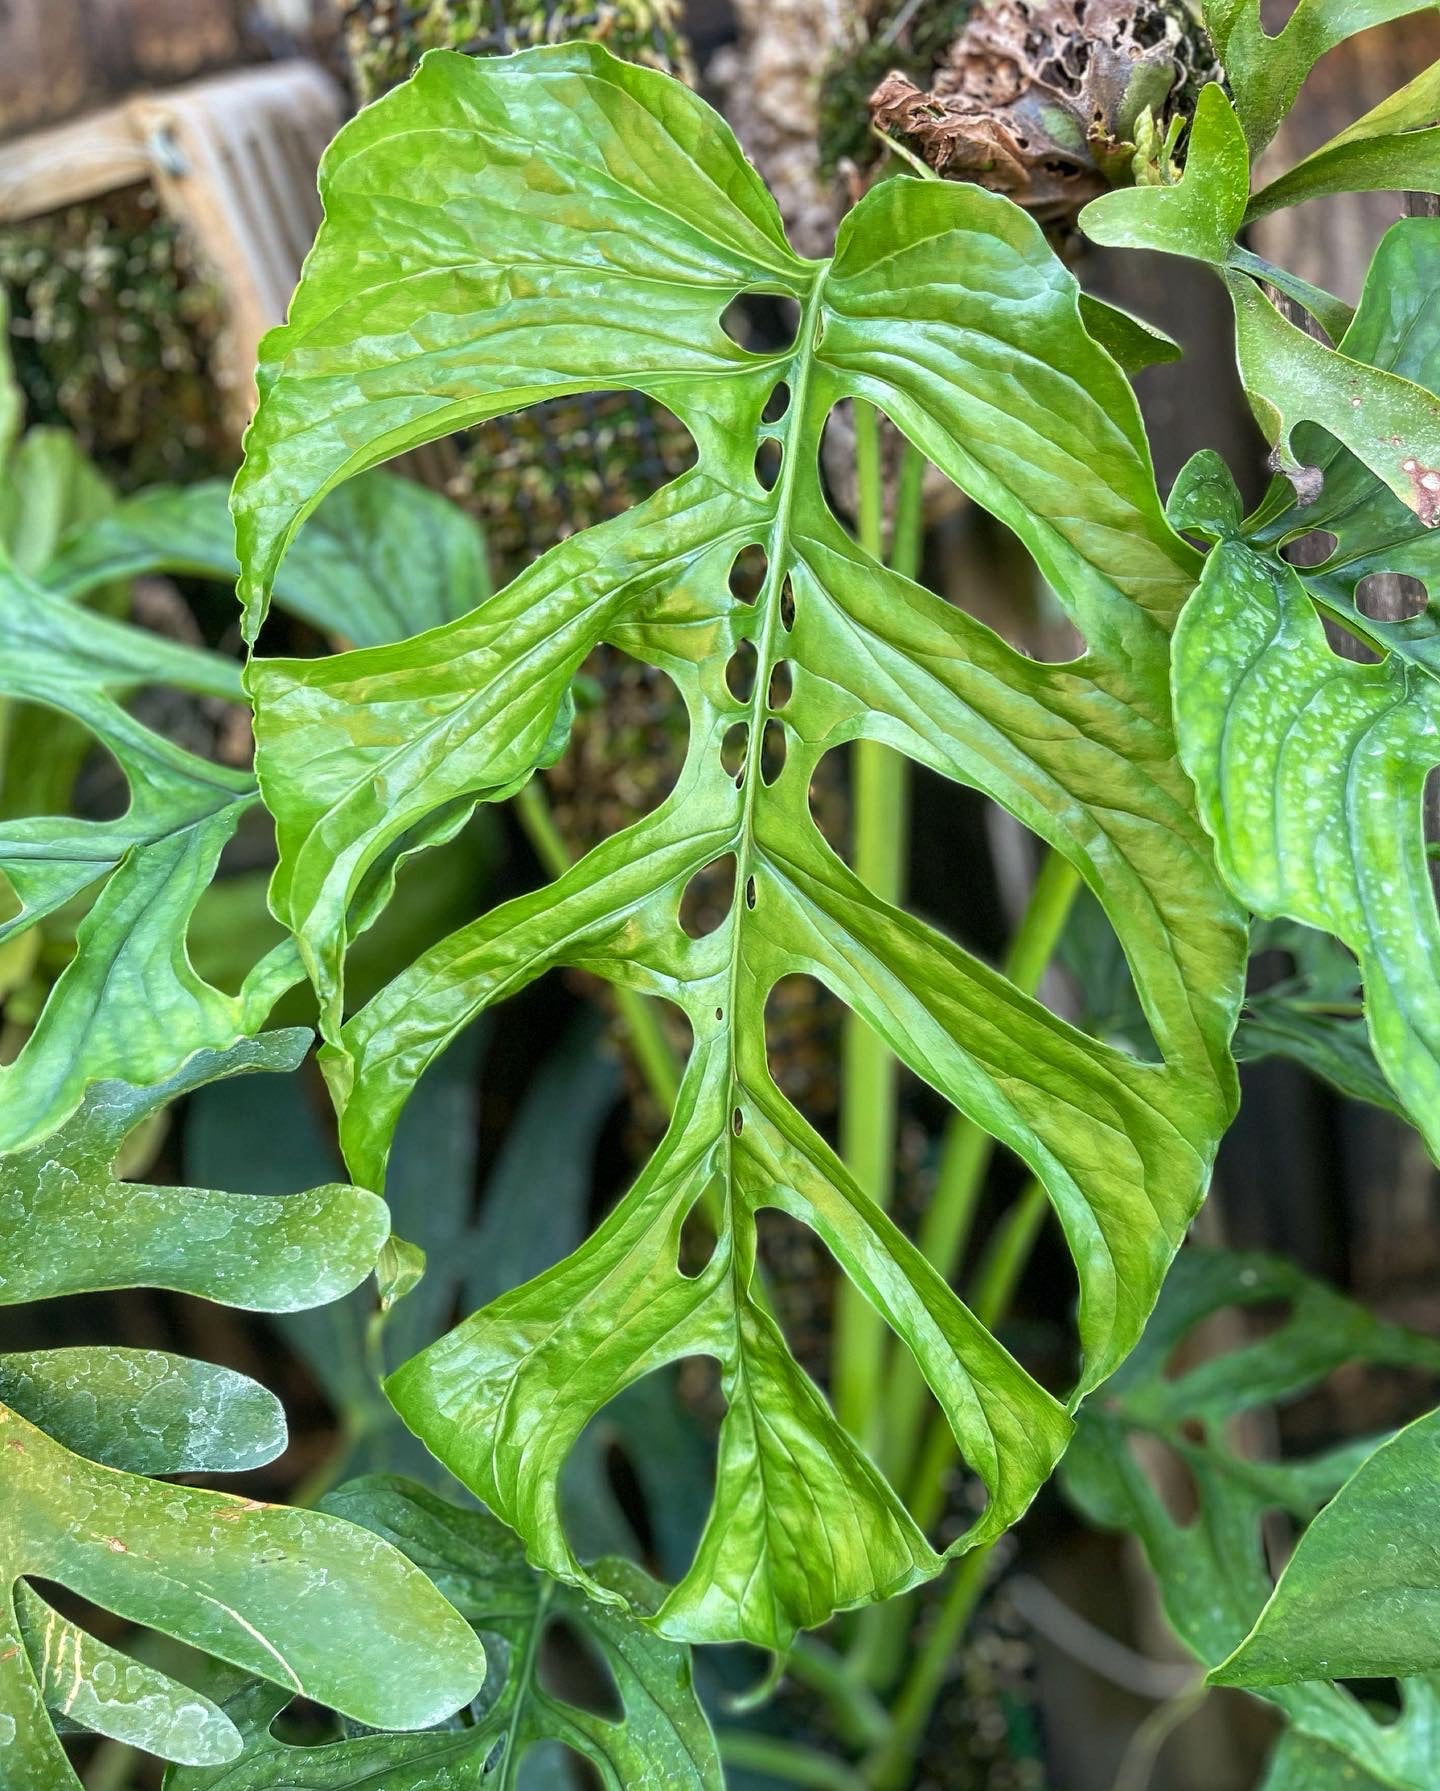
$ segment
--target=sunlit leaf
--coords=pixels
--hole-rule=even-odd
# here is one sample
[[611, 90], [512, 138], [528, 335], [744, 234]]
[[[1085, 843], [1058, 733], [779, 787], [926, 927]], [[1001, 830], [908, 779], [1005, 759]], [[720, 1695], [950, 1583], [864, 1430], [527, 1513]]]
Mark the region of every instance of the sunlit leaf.
[[[753, 1281], [756, 1211], [777, 1205], [813, 1229], [917, 1358], [990, 1502], [959, 1548], [993, 1537], [1025, 1508], [1067, 1438], [1067, 1414], [1008, 1356], [779, 1094], [765, 1064], [763, 1002], [779, 976], [808, 970], [854, 1008], [908, 1066], [1008, 1145], [1046, 1184], [1080, 1269], [1081, 1389], [1103, 1379], [1135, 1339], [1197, 1203], [1234, 1094], [1226, 1045], [1238, 997], [1244, 931], [1216, 876], [1173, 750], [1167, 640], [1197, 561], [1164, 522], [1131, 389], [1082, 324], [1076, 285], [1020, 210], [977, 188], [899, 178], [880, 183], [845, 220], [833, 262], [804, 262], [786, 246], [775, 207], [723, 123], [679, 83], [572, 44], [479, 62], [443, 53], [341, 132], [321, 171], [327, 215], [284, 328], [265, 339], [259, 408], [234, 496], [249, 629], [257, 628], [288, 541], [309, 510], [343, 478], [443, 432], [560, 393], [633, 386], [671, 407], [697, 442], [698, 465], [628, 514], [560, 544], [470, 616], [394, 648], [251, 664], [261, 785], [281, 842], [272, 902], [297, 937], [322, 999], [327, 1066], [352, 1175], [378, 1187], [396, 1118], [420, 1070], [481, 1010], [552, 967], [573, 964], [681, 1005], [695, 1038], [670, 1130], [632, 1191], [572, 1258], [497, 1302], [393, 1375], [388, 1390], [409, 1424], [525, 1541], [533, 1561], [613, 1602], [576, 1559], [559, 1516], [560, 1469], [587, 1422], [637, 1377], [690, 1354], [717, 1357], [726, 1401], [715, 1502], [694, 1563], [654, 1618], [667, 1635], [785, 1645], [796, 1628], [934, 1574], [942, 1560], [792, 1357]], [[877, 900], [823, 841], [806, 806], [810, 775], [824, 752], [866, 735], [994, 797], [1078, 867], [1123, 941], [1159, 1052], [1150, 1062], [1088, 1039], [932, 929]], [[346, 1022], [344, 956], [372, 864], [449, 808], [514, 788], [555, 745], [572, 676], [600, 640], [664, 667], [690, 714], [690, 752], [671, 798], [557, 879], [442, 941]], [[828, 510], [816, 469], [822, 425], [836, 403], [858, 394], [880, 405], [924, 453], [1025, 542], [1087, 641], [1069, 666], [1035, 664], [965, 614], [868, 560]], [[794, 347], [759, 356], [737, 347], [719, 320], [746, 291], [792, 298], [800, 316]], [[689, 879], [731, 853], [739, 865], [729, 917], [698, 941], [676, 923]], [[715, 1255], [693, 1278], [676, 1261], [684, 1217], [713, 1185], [724, 1217]], [[753, 605], [730, 595], [731, 563], [748, 544], [764, 546], [769, 572]], [[794, 684], [782, 713], [770, 705], [771, 672], [783, 660]], [[745, 641], [757, 656], [753, 687], [726, 665]], [[741, 774], [721, 762], [730, 728], [746, 732]], [[767, 784], [760, 759], [767, 730], [787, 761]], [[779, 456], [773, 487], [755, 476], [757, 451]]]

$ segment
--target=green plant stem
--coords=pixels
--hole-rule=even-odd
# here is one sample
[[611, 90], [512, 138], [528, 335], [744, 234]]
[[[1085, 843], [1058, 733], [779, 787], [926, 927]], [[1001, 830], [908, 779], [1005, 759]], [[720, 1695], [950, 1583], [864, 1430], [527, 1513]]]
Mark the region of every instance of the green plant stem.
[[820, 1791], [868, 1791], [868, 1781], [851, 1767], [807, 1746], [751, 1731], [739, 1729], [721, 1729], [717, 1736], [722, 1759], [726, 1765], [770, 1776], [792, 1784], [816, 1788]]
[[[614, 985], [613, 996], [637, 1064], [654, 1098], [667, 1115], [673, 1110], [682, 1074], [649, 998], [634, 990]], [[563, 876], [576, 861], [554, 821], [538, 777], [532, 777], [515, 796], [515, 807], [522, 827], [543, 868], [553, 877]]]
[[994, 1543], [973, 1550], [960, 1560], [946, 1589], [942, 1604], [922, 1642], [909, 1673], [892, 1707], [893, 1729], [891, 1736], [871, 1753], [862, 1767], [864, 1782], [875, 1791], [904, 1791], [913, 1776], [913, 1761], [953, 1653], [963, 1635], [981, 1595]]
[[[917, 1242], [926, 1257], [948, 1281], [956, 1272], [967, 1244], [996, 1141], [970, 1118], [956, 1114], [947, 1130], [935, 1192], [922, 1219]], [[1034, 994], [1056, 949], [1079, 886], [1079, 874], [1064, 856], [1051, 850], [1044, 859], [1028, 903], [1005, 960], [1005, 974], [1017, 989]], [[887, 1424], [883, 1465], [896, 1486], [905, 1490], [914, 1468], [925, 1395], [925, 1384], [911, 1361], [900, 1359], [886, 1400]]]
[[892, 1719], [864, 1679], [853, 1668], [848, 1660], [820, 1641], [802, 1634], [796, 1641], [787, 1662], [786, 1675], [824, 1697], [840, 1740], [858, 1749], [872, 1749], [889, 1737]]
[[[883, 1209], [891, 1205], [896, 1131], [897, 1065], [887, 1045], [862, 1018], [847, 1011], [843, 1027], [839, 1136], [840, 1154], [860, 1188]], [[852, 794], [853, 869], [878, 902], [896, 906], [903, 898], [908, 849], [908, 766], [903, 756], [877, 741], [860, 740], [854, 748]], [[839, 1290], [835, 1323], [833, 1380], [837, 1414], [855, 1436], [868, 1443], [877, 1443], [882, 1422], [879, 1396], [884, 1354], [884, 1331], [879, 1315], [853, 1283], [844, 1280]], [[877, 561], [883, 558], [882, 523], [883, 496], [878, 415], [873, 406], [859, 398], [853, 402], [859, 545]], [[902, 491], [908, 512], [903, 518], [898, 500], [894, 534], [913, 565], [918, 559], [922, 520], [919, 512], [924, 460], [910, 451]]]

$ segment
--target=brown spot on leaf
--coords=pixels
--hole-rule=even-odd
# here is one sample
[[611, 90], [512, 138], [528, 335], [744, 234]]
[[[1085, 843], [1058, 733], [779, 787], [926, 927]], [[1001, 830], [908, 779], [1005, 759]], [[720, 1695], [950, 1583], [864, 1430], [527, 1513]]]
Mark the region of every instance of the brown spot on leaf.
[[1425, 527], [1434, 527], [1440, 524], [1440, 469], [1426, 467], [1412, 457], [1407, 457], [1400, 466], [1411, 483], [1413, 507]]
[[110, 1536], [105, 1538], [106, 1547], [111, 1552], [124, 1555], [129, 1553], [128, 1548], [119, 1537]]

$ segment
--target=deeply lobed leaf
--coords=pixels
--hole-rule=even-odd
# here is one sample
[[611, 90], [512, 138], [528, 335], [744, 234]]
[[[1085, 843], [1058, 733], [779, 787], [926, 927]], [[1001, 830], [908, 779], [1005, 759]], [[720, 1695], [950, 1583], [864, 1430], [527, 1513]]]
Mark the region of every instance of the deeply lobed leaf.
[[[833, 262], [803, 262], [786, 247], [773, 204], [717, 117], [678, 84], [574, 44], [479, 64], [441, 54], [341, 133], [322, 170], [327, 216], [285, 328], [266, 339], [260, 406], [234, 496], [250, 627], [257, 625], [289, 536], [339, 480], [441, 431], [560, 392], [633, 385], [673, 408], [697, 441], [697, 466], [629, 514], [561, 544], [470, 616], [394, 648], [252, 664], [260, 780], [281, 846], [272, 902], [296, 936], [320, 995], [350, 1172], [378, 1187], [396, 1118], [419, 1072], [475, 1014], [553, 966], [572, 963], [678, 1003], [695, 1041], [669, 1132], [631, 1193], [571, 1259], [495, 1303], [391, 1377], [390, 1397], [429, 1446], [524, 1537], [533, 1561], [614, 1601], [579, 1565], [559, 1521], [558, 1474], [586, 1422], [639, 1375], [691, 1353], [717, 1357], [726, 1399], [715, 1504], [694, 1562], [654, 1619], [671, 1636], [785, 1645], [796, 1628], [934, 1573], [941, 1559], [794, 1361], [754, 1283], [755, 1213], [776, 1205], [812, 1227], [914, 1354], [991, 1502], [960, 1547], [996, 1534], [1023, 1510], [1066, 1441], [1068, 1418], [978, 1323], [775, 1089], [765, 1059], [763, 1003], [782, 974], [808, 970], [862, 1015], [904, 1062], [1023, 1157], [1047, 1185], [1080, 1269], [1084, 1391], [1133, 1343], [1197, 1202], [1234, 1094], [1228, 1051], [1244, 945], [1177, 766], [1167, 707], [1168, 638], [1197, 562], [1163, 521], [1130, 388], [1082, 324], [1076, 287], [1021, 211], [975, 188], [886, 181], [844, 223]], [[820, 756], [863, 735], [990, 794], [1078, 866], [1117, 928], [1160, 1053], [1152, 1063], [1094, 1043], [922, 923], [878, 901], [819, 837], [805, 795]], [[461, 804], [511, 789], [556, 744], [571, 676], [602, 639], [666, 669], [690, 713], [690, 750], [673, 796], [556, 881], [444, 939], [346, 1021], [343, 960], [373, 865]], [[1040, 665], [857, 549], [825, 505], [816, 464], [825, 417], [851, 395], [883, 407], [921, 451], [1020, 535], [1084, 632], [1086, 654], [1066, 666]], [[719, 325], [732, 298], [756, 290], [793, 297], [801, 317], [793, 348], [765, 357], [739, 350]], [[719, 930], [692, 941], [676, 921], [688, 880], [729, 853], [737, 860], [735, 905]], [[713, 1186], [724, 1216], [715, 1255], [693, 1279], [676, 1262], [685, 1215]], [[766, 584], [753, 606], [731, 597], [730, 565], [749, 543], [767, 553]], [[726, 666], [743, 640], [758, 658], [752, 691], [737, 696]], [[765, 729], [783, 728], [786, 763], [768, 784], [759, 757]], [[741, 774], [721, 765], [722, 738], [737, 724], [747, 735]], [[783, 709], [770, 705], [771, 670], [784, 660], [794, 688]], [[753, 472], [765, 441], [781, 454], [771, 490]]]

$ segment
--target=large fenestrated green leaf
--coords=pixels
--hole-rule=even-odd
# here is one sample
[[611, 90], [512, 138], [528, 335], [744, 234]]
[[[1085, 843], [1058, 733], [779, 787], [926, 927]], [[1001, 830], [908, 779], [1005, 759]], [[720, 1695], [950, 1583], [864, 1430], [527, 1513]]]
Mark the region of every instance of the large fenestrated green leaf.
[[[723, 1791], [724, 1780], [713, 1736], [692, 1685], [689, 1651], [654, 1635], [627, 1613], [602, 1605], [530, 1568], [516, 1539], [487, 1512], [458, 1508], [413, 1483], [386, 1475], [354, 1481], [325, 1500], [326, 1508], [380, 1535], [416, 1562], [486, 1640], [491, 1674], [468, 1720], [425, 1735], [367, 1734], [325, 1745], [295, 1748], [275, 1738], [269, 1728], [284, 1700], [263, 1688], [244, 1688], [224, 1705], [247, 1738], [243, 1756], [217, 1770], [176, 1770], [166, 1777], [166, 1791], [352, 1791], [383, 1785], [386, 1791], [466, 1791], [483, 1783], [494, 1791], [514, 1791], [527, 1755], [539, 1742], [557, 1742], [589, 1762], [605, 1791]], [[549, 1690], [539, 1671], [548, 1631], [562, 1624], [603, 1662], [621, 1704], [615, 1720]], [[661, 1590], [631, 1563], [608, 1559], [595, 1572], [641, 1610], [652, 1608]]]
[[[1297, 1526], [1310, 1523], [1359, 1466], [1354, 1488], [1362, 1486], [1374, 1440], [1364, 1438], [1300, 1460], [1266, 1460], [1249, 1453], [1236, 1441], [1236, 1426], [1269, 1405], [1292, 1401], [1346, 1363], [1440, 1372], [1440, 1342], [1383, 1323], [1280, 1259], [1187, 1249], [1176, 1263], [1141, 1343], [1104, 1391], [1085, 1407], [1061, 1471], [1062, 1483], [1093, 1523], [1136, 1534], [1157, 1579], [1167, 1617], [1181, 1640], [1209, 1669], [1219, 1667], [1248, 1635], [1273, 1592], [1262, 1525], [1267, 1513], [1279, 1512]], [[1440, 1680], [1407, 1679], [1398, 1720], [1375, 1719], [1349, 1690], [1326, 1681], [1324, 1632], [1318, 1624], [1308, 1632], [1315, 1679], [1263, 1690], [1288, 1718], [1296, 1738], [1285, 1750], [1270, 1791], [1293, 1785], [1302, 1759], [1316, 1765], [1315, 1785], [1388, 1786], [1394, 1791], [1431, 1791], [1440, 1769]], [[1180, 1354], [1196, 1329], [1218, 1312], [1278, 1302], [1289, 1308], [1277, 1328], [1243, 1337], [1220, 1354]], [[1350, 1530], [1351, 1603], [1361, 1620], [1370, 1600], [1357, 1589], [1381, 1581], [1391, 1560], [1398, 1566], [1408, 1517], [1394, 1529]], [[1197, 1509], [1189, 1523], [1175, 1518], [1129, 1444], [1154, 1438], [1181, 1459], [1193, 1480]], [[1263, 1689], [1263, 1675], [1232, 1676], [1229, 1669], [1212, 1677]], [[1330, 1678], [1351, 1672], [1336, 1656]], [[1295, 1559], [1307, 1550], [1308, 1529]]]
[[[6, 1791], [58, 1791], [79, 1785], [46, 1714], [46, 1690], [27, 1650], [25, 1627], [43, 1626], [43, 1607], [16, 1604], [23, 1575], [52, 1581], [133, 1623], [156, 1629], [287, 1690], [314, 1697], [369, 1725], [420, 1728], [442, 1719], [473, 1696], [485, 1666], [480, 1643], [439, 1592], [390, 1544], [334, 1517], [143, 1478], [93, 1463], [66, 1449], [12, 1411], [0, 1406], [0, 1732]], [[233, 1752], [234, 1741], [214, 1722], [198, 1721], [202, 1759]], [[106, 1682], [92, 1670], [102, 1657], [91, 1650], [74, 1665], [89, 1668], [91, 1689]], [[180, 1692], [171, 1688], [163, 1702], [173, 1711]]]
[[[1304, 444], [1325, 478], [1318, 499], [1303, 507], [1269, 504], [1246, 533], [1234, 501], [1199, 504], [1200, 475], [1186, 477], [1172, 513], [1219, 537], [1176, 638], [1176, 704], [1181, 746], [1227, 878], [1257, 913], [1289, 916], [1340, 937], [1359, 959], [1368, 1025], [1377, 1061], [1433, 1152], [1440, 1152], [1440, 934], [1422, 824], [1424, 782], [1440, 756], [1440, 663], [1433, 606], [1407, 621], [1377, 622], [1363, 613], [1356, 593], [1362, 579], [1376, 572], [1404, 572], [1433, 582], [1440, 573], [1440, 538], [1342, 446], [1313, 430]], [[1348, 356], [1395, 368], [1418, 386], [1440, 387], [1439, 220], [1411, 219], [1393, 226], [1381, 246], [1344, 348]], [[1279, 546], [1313, 529], [1333, 531], [1338, 544], [1322, 565], [1302, 572], [1279, 559]], [[1341, 658], [1326, 640], [1321, 614], [1331, 614], [1385, 656], [1377, 665]]]
[[[475, 520], [451, 501], [411, 480], [377, 470], [335, 492], [300, 536], [276, 587], [276, 599], [283, 607], [346, 645], [371, 645], [391, 641], [468, 612], [490, 593], [484, 538]], [[87, 526], [70, 530], [46, 564], [32, 568], [39, 583], [56, 594], [75, 597], [113, 579], [155, 571], [202, 576], [233, 584], [238, 575], [228, 482], [210, 481], [191, 486], [150, 488], [123, 500]]]
[[[676, 1002], [695, 1033], [671, 1128], [633, 1190], [571, 1259], [495, 1303], [393, 1375], [387, 1390], [428, 1445], [523, 1536], [535, 1562], [613, 1602], [574, 1558], [559, 1517], [559, 1470], [587, 1421], [639, 1375], [691, 1353], [718, 1357], [726, 1399], [716, 1499], [694, 1563], [654, 1619], [668, 1635], [784, 1645], [797, 1628], [935, 1573], [941, 1559], [796, 1365], [753, 1283], [756, 1211], [776, 1205], [812, 1227], [916, 1356], [991, 1502], [960, 1548], [996, 1534], [1025, 1508], [1068, 1436], [1067, 1416], [991, 1338], [774, 1088], [765, 1060], [763, 1002], [779, 976], [808, 970], [837, 991], [906, 1063], [1025, 1159], [1048, 1187], [1080, 1269], [1081, 1389], [1103, 1378], [1133, 1343], [1198, 1199], [1234, 1094], [1229, 1056], [1244, 934], [1215, 874], [1174, 754], [1167, 691], [1168, 637], [1197, 561], [1164, 523], [1131, 390], [1081, 322], [1075, 285], [1020, 210], [978, 189], [897, 179], [880, 184], [844, 223], [833, 262], [803, 262], [785, 244], [775, 207], [720, 120], [685, 88], [585, 45], [478, 63], [443, 54], [343, 130], [321, 171], [327, 216], [285, 326], [265, 341], [258, 412], [234, 497], [250, 629], [256, 628], [290, 534], [341, 479], [446, 429], [566, 391], [635, 386], [671, 407], [697, 441], [698, 465], [629, 514], [561, 544], [466, 619], [403, 644], [316, 661], [254, 660], [259, 775], [281, 845], [272, 903], [295, 933], [319, 990], [350, 1172], [378, 1187], [396, 1118], [418, 1073], [476, 1013], [555, 965], [573, 964]], [[806, 802], [820, 756], [863, 736], [990, 794], [1079, 867], [1123, 941], [1160, 1055], [1148, 1063], [1088, 1039], [928, 927], [879, 901], [822, 841]], [[671, 798], [560, 877], [440, 942], [356, 1015], [344, 1021], [344, 953], [370, 864], [451, 804], [513, 787], [552, 741], [571, 677], [601, 639], [665, 668], [690, 713], [690, 751]], [[816, 466], [825, 417], [859, 394], [1024, 540], [1086, 638], [1083, 658], [1041, 665], [857, 549], [825, 504]], [[756, 290], [793, 298], [800, 318], [793, 348], [761, 357], [738, 348], [719, 323], [732, 298]], [[676, 918], [689, 879], [729, 854], [737, 860], [733, 906], [717, 931], [691, 940]], [[676, 1262], [685, 1214], [713, 1186], [724, 1220], [711, 1262], [692, 1278]], [[730, 595], [731, 564], [748, 544], [764, 548], [769, 572], [753, 605]], [[771, 489], [753, 471], [762, 443], [781, 460]], [[739, 772], [721, 751], [732, 729], [745, 734]], [[747, 641], [757, 663], [752, 681], [731, 660]], [[794, 687], [784, 706], [771, 675], [783, 661]]]

